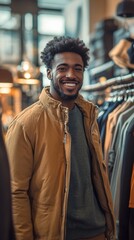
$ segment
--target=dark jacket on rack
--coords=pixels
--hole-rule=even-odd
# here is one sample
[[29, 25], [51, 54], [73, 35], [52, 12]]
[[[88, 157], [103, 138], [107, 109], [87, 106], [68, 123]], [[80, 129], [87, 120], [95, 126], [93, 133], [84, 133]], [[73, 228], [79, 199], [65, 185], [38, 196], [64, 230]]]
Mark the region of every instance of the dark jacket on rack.
[[13, 226], [12, 215], [11, 196], [10, 176], [10, 174], [8, 160], [7, 154], [4, 141], [2, 130], [1, 117], [0, 119], [0, 201], [1, 205], [0, 210], [0, 239], [3, 240], [13, 240], [15, 239]]
[[[123, 151], [124, 151], [123, 158], [121, 177], [120, 197], [120, 201], [119, 218], [119, 240], [123, 240], [130, 239], [129, 236], [129, 232], [130, 228], [129, 224], [130, 220], [130, 212], [129, 203], [130, 193], [131, 179], [134, 161], [134, 114], [132, 114], [132, 116], [128, 119], [127, 124], [127, 130], [125, 135], [125, 139]], [[134, 224], [130, 227], [133, 229], [134, 229]]]
[[[14, 220], [17, 239], [26, 240], [33, 240], [37, 239], [44, 240], [64, 240], [68, 196], [70, 176], [70, 159], [71, 137], [68, 131], [68, 115], [69, 109], [62, 106], [61, 102], [54, 99], [49, 95], [49, 88], [45, 88], [42, 92], [38, 101], [20, 113], [11, 124], [8, 131], [6, 140], [8, 152], [10, 153], [10, 161], [12, 180], [12, 192], [14, 212]], [[108, 240], [115, 240], [115, 224], [113, 214], [112, 200], [107, 177], [106, 170], [101, 150], [101, 145], [98, 127], [96, 120], [96, 108], [93, 104], [86, 101], [79, 95], [75, 102], [83, 114], [85, 130], [88, 142], [92, 155], [92, 177], [94, 186], [100, 203], [105, 215], [106, 223], [106, 235]], [[34, 227], [34, 234], [33, 231], [33, 225]]]

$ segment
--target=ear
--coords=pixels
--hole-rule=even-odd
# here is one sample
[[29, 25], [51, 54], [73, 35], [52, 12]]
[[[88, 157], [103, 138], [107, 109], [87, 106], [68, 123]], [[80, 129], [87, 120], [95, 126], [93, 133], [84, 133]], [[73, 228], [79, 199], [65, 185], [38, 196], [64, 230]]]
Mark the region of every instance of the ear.
[[50, 81], [52, 78], [52, 76], [51, 69], [47, 69], [47, 77]]

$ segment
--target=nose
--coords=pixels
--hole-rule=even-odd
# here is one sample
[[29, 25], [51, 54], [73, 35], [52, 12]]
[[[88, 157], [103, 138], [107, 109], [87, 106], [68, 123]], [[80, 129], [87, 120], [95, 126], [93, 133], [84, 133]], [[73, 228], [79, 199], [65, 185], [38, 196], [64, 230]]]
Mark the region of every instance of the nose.
[[68, 71], [66, 73], [66, 77], [71, 78], [75, 78], [75, 73], [73, 69], [72, 68], [68, 69]]

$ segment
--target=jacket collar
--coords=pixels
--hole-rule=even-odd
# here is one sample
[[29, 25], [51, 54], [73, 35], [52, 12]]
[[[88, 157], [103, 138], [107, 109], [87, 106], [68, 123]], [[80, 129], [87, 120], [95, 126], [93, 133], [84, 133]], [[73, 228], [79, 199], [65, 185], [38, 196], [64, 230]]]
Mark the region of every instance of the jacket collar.
[[[60, 108], [67, 109], [67, 108], [61, 105], [63, 104], [59, 101], [53, 98], [50, 94], [50, 87], [44, 87], [42, 91], [39, 98], [44, 107], [48, 107], [47, 106], [51, 107], [55, 109], [57, 108], [60, 109]], [[91, 117], [91, 115], [94, 111], [95, 112], [98, 114], [98, 107], [96, 106], [92, 103], [84, 99], [82, 95], [79, 94], [75, 101], [76, 104], [80, 109], [83, 113], [85, 117]]]

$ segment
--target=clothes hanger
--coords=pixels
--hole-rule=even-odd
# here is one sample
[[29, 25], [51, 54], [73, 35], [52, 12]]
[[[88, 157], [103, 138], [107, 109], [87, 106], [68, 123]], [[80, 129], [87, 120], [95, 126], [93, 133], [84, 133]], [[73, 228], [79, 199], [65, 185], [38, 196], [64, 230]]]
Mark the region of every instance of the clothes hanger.
[[85, 92], [89, 92], [98, 91], [104, 90], [109, 87], [119, 85], [126, 84], [134, 82], [134, 72], [129, 73], [131, 74], [122, 75], [112, 78], [108, 79], [104, 82], [103, 83], [97, 82], [99, 83], [87, 85], [82, 87], [81, 91]]

